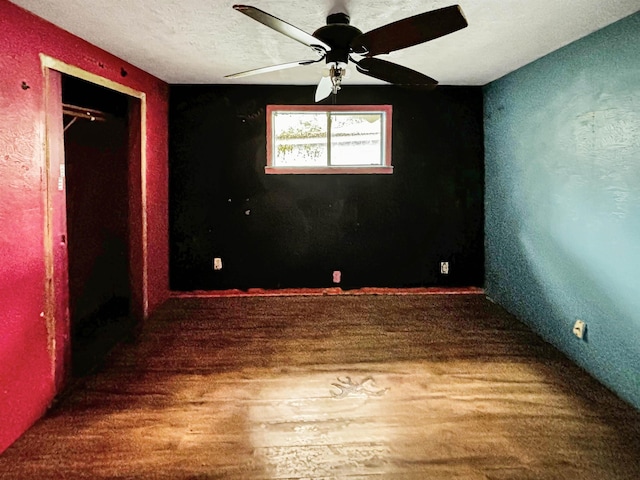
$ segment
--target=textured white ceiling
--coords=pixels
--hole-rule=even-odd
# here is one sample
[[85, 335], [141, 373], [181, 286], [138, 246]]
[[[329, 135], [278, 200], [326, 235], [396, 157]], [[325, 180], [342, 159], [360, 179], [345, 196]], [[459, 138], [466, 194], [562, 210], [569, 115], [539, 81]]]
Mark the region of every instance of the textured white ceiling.
[[[322, 64], [231, 80], [223, 75], [270, 65], [317, 58], [311, 49], [268, 28], [232, 9], [233, 0], [12, 0], [18, 5], [172, 84], [191, 83], [316, 84], [322, 73]], [[449, 85], [483, 85], [598, 29], [640, 10], [640, 0], [458, 0], [469, 23], [467, 28], [436, 40], [379, 57], [419, 71]], [[310, 33], [326, 23], [326, 14], [343, 11], [351, 15], [351, 23], [364, 32], [402, 18], [457, 3], [453, 0], [242, 0]], [[358, 84], [377, 84], [382, 82], [360, 74], [353, 69], [345, 83]]]

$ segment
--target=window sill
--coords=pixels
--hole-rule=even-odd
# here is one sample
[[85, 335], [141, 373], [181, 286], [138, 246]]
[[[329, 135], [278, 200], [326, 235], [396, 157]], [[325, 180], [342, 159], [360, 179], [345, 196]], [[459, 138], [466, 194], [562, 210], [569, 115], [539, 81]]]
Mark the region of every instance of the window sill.
[[278, 167], [269, 166], [265, 167], [265, 174], [393, 174], [393, 166], [377, 166], [355, 167]]

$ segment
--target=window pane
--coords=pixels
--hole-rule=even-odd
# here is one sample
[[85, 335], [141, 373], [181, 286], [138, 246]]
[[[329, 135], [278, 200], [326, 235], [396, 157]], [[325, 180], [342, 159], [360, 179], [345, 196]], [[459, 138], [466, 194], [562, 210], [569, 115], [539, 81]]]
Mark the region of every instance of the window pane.
[[274, 166], [281, 166], [312, 167], [319, 166], [324, 166], [328, 165], [327, 154], [327, 117], [325, 112], [276, 112], [273, 116], [273, 124]]
[[377, 112], [359, 114], [353, 113], [332, 113], [331, 124], [331, 165], [382, 165], [382, 113]]

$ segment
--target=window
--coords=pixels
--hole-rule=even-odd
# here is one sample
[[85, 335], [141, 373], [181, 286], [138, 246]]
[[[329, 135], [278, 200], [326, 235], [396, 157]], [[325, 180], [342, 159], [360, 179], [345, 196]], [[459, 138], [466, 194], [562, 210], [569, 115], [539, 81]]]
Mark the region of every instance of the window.
[[267, 109], [267, 165], [264, 171], [269, 174], [323, 174], [392, 173], [391, 158], [391, 117], [392, 107], [388, 105], [367, 106], [357, 105], [345, 106], [313, 105], [309, 106], [269, 105]]

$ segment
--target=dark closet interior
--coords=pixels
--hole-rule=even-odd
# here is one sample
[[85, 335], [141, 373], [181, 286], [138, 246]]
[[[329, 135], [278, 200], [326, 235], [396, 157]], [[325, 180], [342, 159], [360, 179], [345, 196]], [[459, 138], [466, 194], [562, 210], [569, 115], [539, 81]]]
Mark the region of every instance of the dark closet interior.
[[65, 163], [69, 283], [69, 303], [71, 326], [72, 371], [75, 376], [87, 373], [100, 364], [109, 350], [131, 330], [130, 306], [131, 292], [129, 261], [129, 174], [128, 170], [129, 142], [128, 124], [129, 98], [124, 94], [63, 74], [62, 90], [65, 132]]

